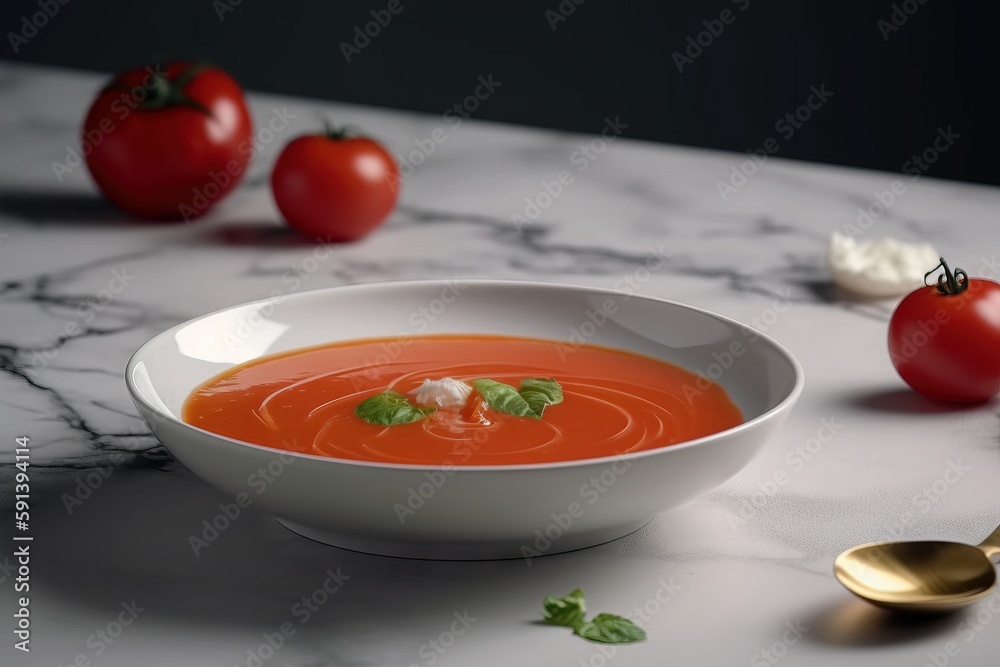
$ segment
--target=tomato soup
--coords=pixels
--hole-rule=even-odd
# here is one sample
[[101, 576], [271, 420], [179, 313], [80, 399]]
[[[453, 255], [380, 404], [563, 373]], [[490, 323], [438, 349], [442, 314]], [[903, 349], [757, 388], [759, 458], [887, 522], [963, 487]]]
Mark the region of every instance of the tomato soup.
[[[298, 350], [245, 363], [216, 376], [195, 390], [183, 406], [183, 418], [187, 423], [231, 438], [278, 449], [359, 461], [441, 466], [526, 464], [594, 458], [656, 448], [712, 434], [743, 423], [741, 414], [722, 388], [700, 376], [659, 360], [609, 348], [530, 338], [471, 335], [444, 335], [394, 339], [369, 339]], [[474, 420], [466, 410], [442, 408], [415, 422], [386, 426], [367, 422], [354, 413], [360, 403], [389, 389], [409, 397], [426, 380], [446, 378], [472, 383], [485, 377], [515, 387], [525, 378], [553, 378], [562, 386], [563, 401], [546, 407], [540, 418], [514, 416], [483, 405]]]

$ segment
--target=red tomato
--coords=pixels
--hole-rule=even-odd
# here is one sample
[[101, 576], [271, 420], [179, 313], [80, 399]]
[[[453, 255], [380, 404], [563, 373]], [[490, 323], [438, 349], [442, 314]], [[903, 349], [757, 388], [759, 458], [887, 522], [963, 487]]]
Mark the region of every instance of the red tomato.
[[950, 402], [975, 402], [987, 400], [1000, 392], [1000, 284], [989, 279], [970, 278], [959, 268], [953, 274], [942, 258], [940, 267], [945, 271], [936, 285], [919, 288], [904, 298], [892, 314], [889, 326], [889, 349], [892, 362], [900, 376], [915, 390], [934, 399]]
[[281, 213], [289, 225], [310, 238], [334, 241], [349, 241], [368, 234], [387, 218], [395, 206], [398, 195], [399, 171], [394, 159], [379, 143], [365, 137], [345, 137], [342, 133], [330, 132], [325, 135], [301, 136], [287, 145], [279, 156], [273, 169], [271, 181], [275, 200]]
[[123, 73], [99, 94], [90, 109], [83, 128], [83, 152], [92, 177], [106, 197], [126, 212], [148, 218], [191, 218], [202, 214], [237, 185], [254, 151], [251, 120], [240, 86], [222, 70], [178, 60], [163, 66], [148, 66]]

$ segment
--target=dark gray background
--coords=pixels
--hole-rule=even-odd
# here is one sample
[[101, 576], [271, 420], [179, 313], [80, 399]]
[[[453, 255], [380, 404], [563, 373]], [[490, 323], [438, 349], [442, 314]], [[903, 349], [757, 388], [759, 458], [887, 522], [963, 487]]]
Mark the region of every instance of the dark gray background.
[[[315, 0], [243, 0], [219, 20], [219, 6], [236, 0], [175, 0], [166, 3], [129, 0], [71, 0], [15, 55], [7, 33], [21, 31], [22, 17], [39, 11], [38, 0], [3, 0], [0, 22], [5, 38], [0, 50], [4, 59], [112, 71], [171, 57], [206, 59], [231, 71], [246, 88], [440, 113], [473, 91], [478, 76], [490, 74], [503, 85], [473, 115], [480, 118], [586, 132], [599, 132], [606, 116], [618, 116], [630, 125], [625, 136], [682, 144], [737, 150], [757, 149], [770, 137], [778, 138], [782, 157], [898, 171], [911, 156], [931, 146], [939, 127], [950, 127], [962, 137], [926, 172], [934, 176], [1000, 184], [1000, 139], [997, 84], [1000, 73], [1000, 3], [981, 1], [789, 0], [702, 0], [690, 2], [587, 0], [553, 30], [544, 11], [558, 11], [559, 0], [474, 3], [451, 0], [400, 0], [404, 9], [348, 64], [339, 48], [389, 0], [326, 2]], [[823, 85], [835, 95], [788, 141], [775, 129], [775, 122], [807, 100], [812, 85]], [[680, 74], [671, 57], [728, 7], [736, 19]], [[916, 11], [886, 40], [876, 23], [904, 4]]]

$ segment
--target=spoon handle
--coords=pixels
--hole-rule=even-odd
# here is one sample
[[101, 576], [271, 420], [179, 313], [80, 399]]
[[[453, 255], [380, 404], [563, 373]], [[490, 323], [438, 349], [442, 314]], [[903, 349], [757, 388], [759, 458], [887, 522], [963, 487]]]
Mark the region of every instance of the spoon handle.
[[981, 543], [978, 546], [991, 558], [1000, 555], [1000, 527], [999, 527]]

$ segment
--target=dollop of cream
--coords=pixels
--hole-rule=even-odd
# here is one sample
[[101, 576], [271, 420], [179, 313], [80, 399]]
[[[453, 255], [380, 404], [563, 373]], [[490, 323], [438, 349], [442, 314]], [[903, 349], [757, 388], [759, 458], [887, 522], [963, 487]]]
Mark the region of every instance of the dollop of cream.
[[449, 377], [437, 380], [425, 379], [421, 386], [409, 393], [415, 396], [415, 403], [420, 406], [435, 406], [440, 408], [455, 407], [461, 407], [465, 405], [472, 390], [471, 386], [461, 381]]
[[891, 297], [904, 295], [924, 284], [924, 275], [939, 263], [939, 255], [931, 245], [906, 243], [890, 237], [874, 241], [857, 241], [852, 237], [835, 232], [831, 236], [828, 254], [828, 263], [833, 278], [836, 284], [853, 293], [868, 297]]

